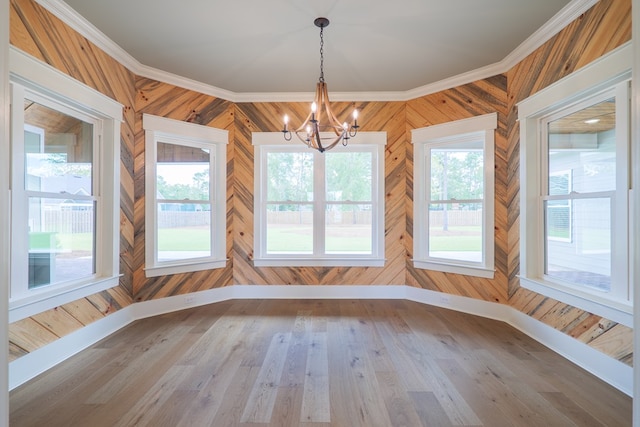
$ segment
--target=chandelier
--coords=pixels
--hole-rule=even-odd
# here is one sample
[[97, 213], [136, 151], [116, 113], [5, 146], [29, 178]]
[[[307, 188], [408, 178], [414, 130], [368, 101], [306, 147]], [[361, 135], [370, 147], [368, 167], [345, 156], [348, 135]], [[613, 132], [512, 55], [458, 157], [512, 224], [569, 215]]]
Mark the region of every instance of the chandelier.
[[[293, 131], [300, 140], [309, 147], [322, 152], [331, 149], [341, 142], [345, 147], [349, 139], [356, 136], [359, 127], [357, 122], [358, 114], [357, 108], [353, 113], [353, 124], [341, 122], [331, 110], [327, 86], [324, 77], [323, 65], [324, 61], [323, 52], [324, 43], [323, 36], [323, 29], [329, 25], [329, 19], [320, 17], [314, 20], [314, 24], [320, 28], [320, 75], [316, 88], [314, 100], [311, 106], [311, 111], [301, 126]], [[283, 135], [286, 141], [291, 141], [293, 132], [289, 130], [289, 118], [285, 114], [284, 119]], [[320, 134], [324, 132], [331, 132], [335, 134], [328, 137]]]

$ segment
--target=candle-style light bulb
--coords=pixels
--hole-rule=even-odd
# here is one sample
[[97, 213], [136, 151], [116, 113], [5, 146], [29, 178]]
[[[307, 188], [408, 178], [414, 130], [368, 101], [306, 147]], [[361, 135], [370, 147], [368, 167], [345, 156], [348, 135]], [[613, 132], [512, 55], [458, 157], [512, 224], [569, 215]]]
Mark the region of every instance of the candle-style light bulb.
[[288, 125], [289, 119], [287, 114], [285, 114], [284, 117], [284, 131], [287, 131], [288, 129]]
[[315, 113], [317, 110], [317, 105], [314, 101], [311, 105], [311, 109], [312, 113]]
[[353, 124], [349, 130], [349, 136], [351, 137], [355, 137], [357, 133], [359, 128], [357, 120], [358, 116], [358, 110], [354, 108], [353, 115], [353, 120], [354, 118]]
[[344, 122], [343, 124], [343, 128], [345, 132], [349, 130], [348, 129], [349, 127], [347, 122]]

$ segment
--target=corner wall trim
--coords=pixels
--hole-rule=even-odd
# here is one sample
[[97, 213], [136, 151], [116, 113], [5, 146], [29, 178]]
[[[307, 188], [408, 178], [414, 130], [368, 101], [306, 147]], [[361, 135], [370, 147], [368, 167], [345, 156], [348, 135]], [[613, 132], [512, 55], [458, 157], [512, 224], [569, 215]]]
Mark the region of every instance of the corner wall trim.
[[198, 306], [235, 299], [402, 299], [453, 310], [505, 322], [606, 382], [629, 396], [633, 395], [633, 371], [631, 367], [598, 351], [535, 319], [506, 305], [402, 285], [382, 286], [308, 286], [286, 285], [234, 285], [226, 287], [142, 302], [133, 304], [14, 361], [9, 364], [9, 390], [13, 389], [136, 320]]

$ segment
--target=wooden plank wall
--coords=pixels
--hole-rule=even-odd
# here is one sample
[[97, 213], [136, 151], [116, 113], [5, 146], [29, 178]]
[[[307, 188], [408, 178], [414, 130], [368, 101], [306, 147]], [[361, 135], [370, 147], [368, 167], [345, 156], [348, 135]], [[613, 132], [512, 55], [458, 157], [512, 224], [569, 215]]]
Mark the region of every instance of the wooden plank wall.
[[124, 67], [31, 0], [12, 0], [10, 11], [10, 43], [31, 55], [93, 88], [123, 104], [124, 108], [124, 121], [121, 126], [120, 251], [120, 271], [122, 275], [119, 286], [16, 322], [9, 325], [10, 361], [58, 339], [130, 304], [133, 286], [133, 249], [134, 245], [133, 222], [133, 199], [134, 189], [133, 174], [134, 82], [134, 75]]
[[232, 233], [232, 212], [234, 193], [234, 146], [233, 142], [234, 106], [231, 102], [145, 78], [137, 78], [135, 98], [135, 203], [134, 213], [135, 235], [134, 266], [134, 281], [133, 296], [136, 301], [141, 301], [188, 293], [230, 285], [232, 277], [231, 245], [233, 239], [227, 238], [226, 254], [229, 259], [226, 268], [166, 276], [146, 278], [144, 273], [145, 241], [145, 167], [144, 163], [145, 149], [145, 138], [142, 126], [142, 114], [144, 113], [228, 130], [230, 143], [227, 147], [227, 237]]
[[[587, 13], [507, 73], [406, 102], [381, 102], [333, 103], [342, 117], [356, 105], [360, 110], [364, 131], [387, 131], [388, 142], [385, 154], [385, 268], [257, 268], [253, 266], [253, 176], [254, 158], [251, 131], [273, 132], [281, 129], [280, 119], [286, 111], [294, 124], [301, 121], [309, 108], [307, 103], [233, 103], [145, 78], [136, 77], [31, 0], [11, 0], [11, 40], [12, 44], [125, 104], [125, 121], [122, 128], [121, 270], [124, 275], [119, 287], [9, 325], [12, 360], [131, 303], [236, 284], [281, 285], [387, 285], [404, 284], [483, 300], [508, 304], [626, 363], [631, 364], [631, 329], [520, 288], [517, 278], [519, 263], [518, 133], [516, 103], [622, 43], [630, 39], [630, 0], [601, 0]], [[410, 142], [410, 130], [497, 111], [499, 125], [496, 135], [495, 248], [496, 276], [491, 280], [414, 269], [411, 262], [413, 239], [413, 147]], [[142, 112], [229, 130], [230, 142], [227, 151], [227, 254], [230, 259], [225, 269], [147, 279], [144, 275], [144, 141], [141, 118]]]
[[517, 103], [601, 56], [631, 39], [631, 0], [600, 0], [595, 6], [534, 52], [507, 73], [508, 90], [508, 114], [507, 118], [508, 144], [507, 210], [508, 214], [508, 292], [510, 304], [515, 308], [627, 364], [632, 365], [632, 329], [520, 287], [518, 278], [519, 270], [519, 126], [517, 119]]
[[412, 263], [413, 243], [413, 144], [406, 144], [407, 160], [407, 196], [406, 200], [407, 218], [407, 251], [406, 272], [407, 284], [416, 287], [494, 302], [507, 303], [506, 283], [507, 267], [507, 217], [506, 213], [507, 163], [506, 117], [507, 93], [507, 80], [505, 74], [504, 74], [426, 96], [407, 102], [407, 131], [409, 138], [411, 130], [495, 112], [498, 116], [498, 127], [495, 134], [495, 253], [495, 275], [493, 279], [488, 279], [414, 268]]
[[237, 105], [235, 121], [235, 183], [233, 248], [234, 270], [234, 284], [285, 285], [381, 285], [404, 284], [405, 232], [405, 148], [406, 142], [404, 102], [379, 102], [357, 103], [337, 102], [332, 104], [338, 117], [347, 117], [354, 106], [360, 111], [361, 132], [384, 131], [388, 134], [385, 153], [385, 267], [298, 267], [294, 268], [284, 267], [257, 268], [253, 266], [253, 216], [254, 148], [251, 141], [251, 132], [276, 132], [282, 128], [281, 119], [285, 113], [289, 115], [292, 123], [302, 123], [309, 110], [309, 103], [242, 103]]

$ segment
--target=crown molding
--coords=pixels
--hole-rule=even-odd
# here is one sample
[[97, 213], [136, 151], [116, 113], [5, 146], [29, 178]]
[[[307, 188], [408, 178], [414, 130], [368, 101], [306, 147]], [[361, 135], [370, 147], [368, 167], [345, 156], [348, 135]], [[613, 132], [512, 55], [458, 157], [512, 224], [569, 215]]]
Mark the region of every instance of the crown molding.
[[478, 69], [467, 72], [433, 83], [409, 90], [404, 92], [404, 96], [401, 100], [406, 101], [435, 93], [456, 87], [497, 75], [507, 71], [503, 66], [501, 61]]
[[[235, 102], [310, 102], [314, 96], [314, 92], [284, 92], [278, 93], [272, 92], [266, 93], [235, 93]], [[330, 94], [331, 101], [405, 101], [406, 92], [401, 91], [375, 92], [332, 92]]]
[[141, 65], [136, 59], [103, 33], [96, 27], [73, 9], [68, 4], [61, 0], [34, 0], [39, 4], [95, 45], [132, 72], [136, 74], [141, 67]]
[[[139, 77], [145, 77], [208, 95], [238, 103], [245, 102], [308, 102], [313, 96], [313, 92], [252, 93], [246, 92], [233, 92], [161, 70], [142, 64], [69, 6], [63, 0], [34, 0]], [[600, 0], [573, 0], [502, 60], [496, 63], [429, 84], [405, 91], [373, 92], [331, 92], [332, 101], [406, 101], [442, 91], [507, 72], [515, 65], [597, 3]]]
[[512, 68], [543, 44], [557, 34], [568, 25], [600, 1], [598, 0], [573, 0], [522, 43], [501, 61], [505, 73]]
[[197, 81], [138, 63], [138, 65], [135, 70], [130, 70], [140, 77], [147, 78], [170, 84], [204, 94], [234, 102], [237, 102], [237, 93], [220, 88]]

